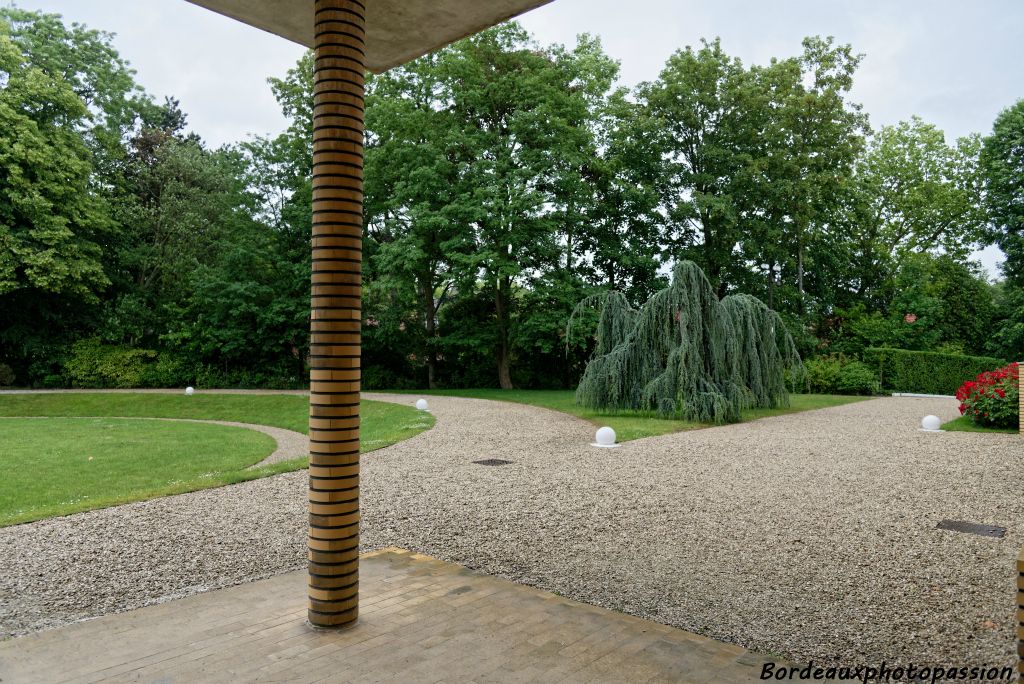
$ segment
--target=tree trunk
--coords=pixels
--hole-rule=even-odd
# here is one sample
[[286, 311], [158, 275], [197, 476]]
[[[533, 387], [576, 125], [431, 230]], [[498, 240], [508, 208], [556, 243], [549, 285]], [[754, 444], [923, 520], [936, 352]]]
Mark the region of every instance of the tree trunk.
[[722, 269], [715, 253], [717, 246], [714, 237], [714, 230], [711, 225], [711, 215], [704, 214], [702, 218], [703, 248], [705, 262], [703, 269], [719, 298], [724, 296], [726, 289], [726, 285], [723, 281], [722, 274]]
[[424, 291], [424, 301], [426, 341], [426, 358], [428, 374], [428, 389], [437, 389], [436, 375], [437, 367], [437, 355], [435, 343], [437, 338], [436, 323], [436, 307], [433, 288], [429, 286]]
[[804, 296], [804, 249], [802, 241], [798, 242], [797, 257], [798, 303], [798, 311], [801, 316], [805, 313]]
[[502, 389], [513, 389], [510, 371], [509, 311], [509, 306], [511, 282], [509, 277], [499, 277], [495, 298], [498, 334], [497, 365], [499, 384]]
[[768, 263], [768, 307], [773, 310], [775, 309], [774, 299], [775, 289], [775, 263]]

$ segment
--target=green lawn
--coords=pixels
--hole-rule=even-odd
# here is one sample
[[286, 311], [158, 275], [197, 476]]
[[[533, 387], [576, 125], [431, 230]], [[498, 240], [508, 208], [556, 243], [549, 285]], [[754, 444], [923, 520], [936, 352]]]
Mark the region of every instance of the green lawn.
[[[534, 405], [574, 415], [598, 425], [607, 425], [615, 429], [619, 442], [674, 432], [708, 427], [708, 424], [682, 420], [667, 419], [638, 412], [625, 412], [607, 413], [583, 408], [576, 405], [573, 390], [525, 390], [470, 389], [466, 390], [438, 390], [404, 391], [399, 393], [424, 395], [453, 396], [497, 400]], [[870, 397], [801, 394], [791, 396], [791, 404], [789, 408], [769, 409], [753, 409], [744, 413], [744, 420], [748, 420], [846, 404], [863, 400]]]
[[[197, 395], [77, 393], [67, 394], [0, 395], [0, 526], [239, 482], [307, 467], [305, 457], [248, 470], [274, 450], [274, 440], [261, 433], [236, 427], [130, 419], [146, 417], [222, 420], [275, 426], [307, 433], [308, 397], [293, 395]], [[414, 408], [366, 400], [361, 407], [362, 450], [366, 453], [408, 438], [432, 426], [435, 418]]]
[[948, 431], [978, 432], [983, 433], [1012, 434], [1016, 434], [1020, 431], [1016, 428], [999, 428], [985, 427], [977, 425], [967, 416], [961, 416], [942, 425], [942, 429]]
[[[39, 394], [0, 395], [0, 416], [42, 416], [61, 417], [98, 416], [184, 418], [232, 421], [274, 426], [304, 433], [308, 430], [308, 397], [299, 395], [199, 394], [189, 397], [182, 394], [133, 393], [37, 393]], [[433, 418], [412, 408], [382, 402], [366, 401], [361, 406], [363, 451], [371, 451], [408, 438], [433, 425]]]
[[139, 419], [83, 418], [0, 418], [0, 457], [5, 475], [0, 481], [0, 526], [241, 481], [268, 473], [244, 470], [269, 455], [275, 448], [274, 440], [265, 434], [241, 428], [197, 423], [176, 423]]

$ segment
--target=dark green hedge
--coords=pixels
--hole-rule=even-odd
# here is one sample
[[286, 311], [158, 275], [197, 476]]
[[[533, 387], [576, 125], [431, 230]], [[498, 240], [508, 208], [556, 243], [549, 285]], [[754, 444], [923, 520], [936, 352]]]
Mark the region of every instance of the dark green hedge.
[[1007, 362], [998, 358], [881, 348], [869, 348], [864, 351], [864, 361], [876, 371], [883, 389], [899, 392], [951, 395], [966, 381], [973, 379], [980, 373], [1005, 366]]

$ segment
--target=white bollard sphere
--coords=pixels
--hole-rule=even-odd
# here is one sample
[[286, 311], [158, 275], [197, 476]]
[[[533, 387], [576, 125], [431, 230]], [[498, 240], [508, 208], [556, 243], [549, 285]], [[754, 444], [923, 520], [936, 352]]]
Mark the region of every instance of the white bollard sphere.
[[417, 401], [415, 405], [418, 410], [425, 411], [429, 411], [429, 406], [426, 400], [421, 398]]
[[923, 430], [928, 431], [939, 431], [941, 428], [941, 422], [940, 418], [934, 415], [927, 415], [922, 420], [921, 425]]
[[192, 387], [190, 386], [185, 389], [185, 394], [188, 396], [192, 396], [196, 390]]
[[610, 427], [605, 426], [598, 429], [596, 433], [596, 442], [598, 446], [607, 447], [614, 446], [616, 441], [616, 432]]

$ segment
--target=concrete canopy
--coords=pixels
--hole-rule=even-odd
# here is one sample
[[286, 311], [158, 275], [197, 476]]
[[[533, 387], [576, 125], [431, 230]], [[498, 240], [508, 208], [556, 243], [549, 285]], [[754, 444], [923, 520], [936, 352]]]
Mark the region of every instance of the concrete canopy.
[[[367, 41], [366, 67], [372, 72], [379, 73], [551, 1], [547, 0], [362, 0], [366, 7]], [[188, 0], [195, 4], [309, 47], [314, 45], [314, 0]]]

